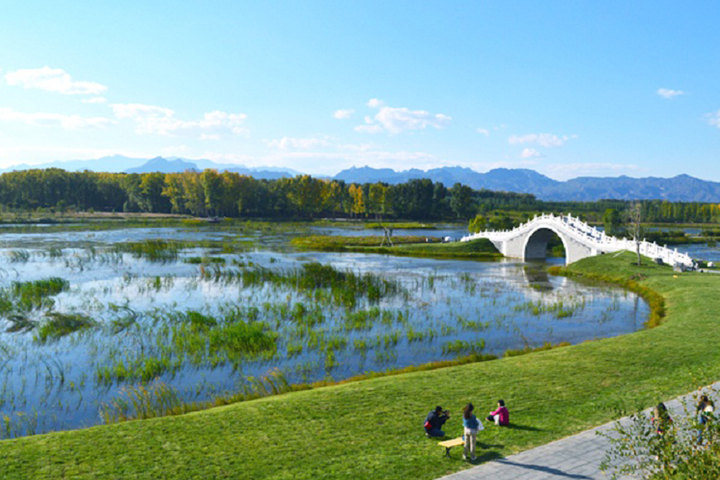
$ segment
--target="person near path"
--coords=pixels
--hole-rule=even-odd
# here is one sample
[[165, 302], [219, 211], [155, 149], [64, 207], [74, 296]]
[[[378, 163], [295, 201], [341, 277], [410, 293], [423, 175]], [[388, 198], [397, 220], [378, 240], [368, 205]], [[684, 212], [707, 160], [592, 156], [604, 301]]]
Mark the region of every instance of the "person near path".
[[428, 414], [424, 426], [427, 437], [442, 437], [446, 434], [442, 431], [442, 427], [449, 417], [449, 413], [447, 410], [443, 410], [441, 406], [438, 406]]
[[507, 426], [509, 423], [509, 412], [505, 405], [504, 400], [500, 399], [497, 404], [498, 408], [494, 411], [490, 412], [490, 415], [486, 419], [491, 422], [493, 422], [497, 425], [502, 426]]
[[698, 421], [699, 427], [697, 433], [697, 442], [702, 444], [702, 435], [706, 425], [711, 418], [713, 414], [714, 410], [714, 405], [713, 401], [708, 398], [707, 395], [702, 395], [696, 407], [697, 423]]
[[672, 419], [669, 414], [665, 405], [661, 401], [653, 410], [653, 416], [651, 419], [652, 424], [656, 429], [657, 434], [661, 436], [665, 434], [671, 425], [672, 423]]
[[467, 460], [468, 456], [472, 462], [476, 460], [475, 452], [477, 435], [478, 431], [483, 429], [482, 423], [479, 421], [473, 413], [474, 407], [472, 403], [468, 403], [463, 410], [463, 430], [464, 448], [463, 459]]

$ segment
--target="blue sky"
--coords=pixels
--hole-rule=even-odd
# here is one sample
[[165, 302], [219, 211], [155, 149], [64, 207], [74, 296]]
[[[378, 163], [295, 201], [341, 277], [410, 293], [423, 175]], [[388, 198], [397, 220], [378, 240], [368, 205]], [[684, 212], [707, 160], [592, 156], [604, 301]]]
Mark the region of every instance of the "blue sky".
[[0, 166], [121, 154], [135, 157], [176, 156], [255, 166], [283, 166], [314, 174], [331, 174], [354, 165], [403, 169], [461, 165], [483, 172], [496, 167], [531, 168], [559, 180], [586, 175], [672, 176], [683, 173], [720, 182], [720, 35], [718, 2], [556, 2], [387, 1], [241, 1], [6, 2], [0, 20]]

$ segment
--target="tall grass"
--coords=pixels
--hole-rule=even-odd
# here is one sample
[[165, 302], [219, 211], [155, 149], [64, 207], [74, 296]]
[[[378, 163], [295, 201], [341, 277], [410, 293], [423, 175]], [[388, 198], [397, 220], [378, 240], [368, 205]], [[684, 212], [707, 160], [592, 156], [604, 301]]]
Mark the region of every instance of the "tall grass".
[[[278, 270], [257, 266], [250, 268], [219, 270], [221, 269], [205, 269], [202, 274], [204, 278], [218, 281], [239, 279], [245, 287], [255, 287], [267, 284], [287, 287], [307, 294], [318, 300], [328, 298], [335, 304], [350, 308], [355, 307], [359, 298], [365, 298], [371, 303], [378, 303], [383, 297], [396, 295], [402, 291], [398, 282], [387, 280], [373, 274], [356, 274], [350, 271], [341, 271], [331, 266], [313, 262], [303, 264], [300, 268], [289, 270]], [[329, 297], [324, 297], [323, 290], [329, 291]]]
[[3, 292], [6, 297], [8, 293], [13, 296], [13, 306], [22, 311], [28, 311], [53, 304], [49, 300], [50, 297], [69, 289], [69, 281], [58, 277], [53, 277], [48, 279], [25, 282], [13, 282], [9, 292]]
[[86, 316], [79, 314], [68, 314], [56, 312], [52, 312], [48, 314], [48, 318], [37, 330], [35, 340], [40, 343], [45, 343], [50, 340], [54, 340], [80, 330], [89, 328], [97, 325], [97, 322]]
[[115, 252], [125, 252], [130, 253], [133, 257], [145, 259], [154, 262], [167, 262], [176, 260], [180, 249], [185, 245], [180, 242], [157, 239], [149, 239], [141, 241], [118, 244], [114, 246]]

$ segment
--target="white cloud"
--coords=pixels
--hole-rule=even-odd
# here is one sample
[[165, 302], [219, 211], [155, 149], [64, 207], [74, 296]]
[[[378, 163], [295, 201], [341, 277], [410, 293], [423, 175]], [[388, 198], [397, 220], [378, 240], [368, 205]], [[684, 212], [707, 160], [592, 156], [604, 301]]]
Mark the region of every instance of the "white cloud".
[[103, 104], [107, 102], [107, 99], [104, 97], [89, 97], [91, 98], [82, 99], [81, 101], [82, 103], [93, 104]]
[[521, 158], [527, 159], [528, 158], [532, 158], [539, 157], [542, 155], [536, 149], [530, 148], [524, 148], [521, 153]]
[[321, 147], [325, 147], [330, 145], [327, 137], [320, 138], [318, 137], [305, 138], [283, 137], [284, 138], [270, 140], [265, 142], [269, 147], [282, 150], [300, 149], [304, 150]]
[[569, 140], [577, 137], [576, 135], [568, 136], [560, 136], [548, 133], [531, 133], [533, 134], [519, 135], [513, 135], [508, 138], [508, 142], [512, 145], [517, 144], [523, 144], [527, 143], [536, 144], [546, 148], [553, 147], [559, 147], [565, 144]]
[[55, 113], [36, 112], [30, 113], [17, 111], [10, 108], [0, 108], [0, 121], [18, 122], [30, 125], [39, 126], [58, 126], [65, 129], [76, 129], [92, 127], [103, 127], [115, 122], [113, 120], [102, 117], [84, 117], [77, 115], [67, 115]]
[[21, 86], [27, 89], [37, 89], [69, 95], [98, 95], [107, 90], [106, 86], [95, 82], [81, 81], [74, 81], [68, 73], [61, 69], [51, 68], [46, 66], [38, 69], [22, 69], [7, 73], [5, 79], [9, 86]]
[[367, 133], [379, 133], [384, 131], [395, 134], [411, 130], [420, 130], [430, 127], [439, 129], [444, 127], [452, 118], [443, 114], [432, 114], [423, 110], [413, 110], [403, 107], [396, 108], [387, 106], [381, 101], [377, 99], [371, 99], [367, 104], [368, 106], [379, 110], [377, 114], [372, 117], [368, 116], [365, 117], [365, 124], [355, 127], [355, 131]]
[[716, 128], [720, 128], [720, 110], [717, 110], [719, 111], [707, 114], [709, 124], [718, 127]]
[[340, 120], [348, 119], [352, 116], [355, 111], [352, 109], [339, 109], [334, 112], [333, 117]]
[[681, 90], [668, 89], [664, 88], [659, 88], [656, 92], [658, 95], [666, 99], [671, 99], [677, 96], [680, 96], [685, 94], [685, 92]]
[[152, 105], [140, 104], [110, 104], [111, 108], [118, 119], [129, 119], [135, 123], [137, 133], [144, 134], [172, 135], [179, 134], [195, 135], [204, 140], [218, 139], [222, 134], [230, 134], [239, 135], [248, 133], [243, 123], [248, 116], [241, 113], [236, 114], [220, 111], [206, 112], [201, 119], [188, 121], [176, 118], [175, 113], [172, 109]]
[[489, 136], [490, 135], [490, 131], [488, 129], [482, 128], [477, 128], [476, 131], [481, 134], [485, 136]]

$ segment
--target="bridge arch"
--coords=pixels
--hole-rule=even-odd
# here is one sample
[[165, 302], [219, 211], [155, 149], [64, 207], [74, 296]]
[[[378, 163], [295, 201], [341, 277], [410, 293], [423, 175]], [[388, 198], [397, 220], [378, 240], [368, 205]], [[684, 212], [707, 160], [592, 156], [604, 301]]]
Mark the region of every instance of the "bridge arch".
[[522, 260], [537, 259], [545, 259], [547, 256], [547, 247], [548, 241], [557, 236], [561, 241], [564, 247], [566, 264], [570, 263], [569, 261], [570, 247], [564, 235], [558, 230], [549, 225], [541, 225], [530, 232], [524, 237], [524, 241], [522, 245]]

